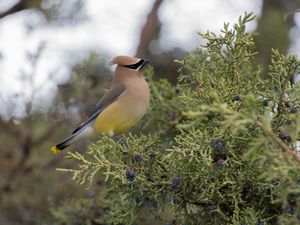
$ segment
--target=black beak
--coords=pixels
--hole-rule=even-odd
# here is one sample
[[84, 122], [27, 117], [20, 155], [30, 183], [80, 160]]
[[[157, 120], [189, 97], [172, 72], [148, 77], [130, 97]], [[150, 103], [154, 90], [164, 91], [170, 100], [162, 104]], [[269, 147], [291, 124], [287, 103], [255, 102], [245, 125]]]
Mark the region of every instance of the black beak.
[[144, 59], [143, 58], [143, 63], [141, 65], [138, 70], [140, 71], [144, 69], [146, 65], [150, 62], [150, 60]]

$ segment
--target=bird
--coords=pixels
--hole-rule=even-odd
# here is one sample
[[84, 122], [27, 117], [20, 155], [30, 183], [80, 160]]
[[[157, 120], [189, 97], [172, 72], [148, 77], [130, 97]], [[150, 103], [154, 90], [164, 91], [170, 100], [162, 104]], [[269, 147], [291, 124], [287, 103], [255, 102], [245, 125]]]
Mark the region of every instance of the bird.
[[136, 124], [145, 114], [148, 108], [150, 100], [150, 89], [144, 77], [143, 73], [146, 66], [150, 61], [146, 59], [143, 59], [122, 55], [113, 58], [109, 63], [111, 65], [117, 65], [114, 72], [111, 86], [88, 116], [86, 120], [79, 125], [72, 133], [70, 136], [51, 148], [53, 153], [58, 153], [72, 144], [77, 141], [94, 135], [101, 135], [106, 134], [113, 137], [126, 131]]

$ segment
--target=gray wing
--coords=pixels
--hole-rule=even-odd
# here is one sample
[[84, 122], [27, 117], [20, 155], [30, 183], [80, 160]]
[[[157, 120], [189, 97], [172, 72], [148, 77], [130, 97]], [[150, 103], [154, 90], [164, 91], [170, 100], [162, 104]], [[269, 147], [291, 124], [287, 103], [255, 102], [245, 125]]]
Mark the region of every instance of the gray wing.
[[79, 131], [83, 128], [88, 124], [94, 120], [95, 120], [98, 115], [108, 106], [117, 100], [118, 98], [126, 89], [125, 85], [119, 84], [121, 85], [117, 85], [108, 90], [106, 94], [102, 97], [100, 101], [96, 106], [89, 114], [87, 120], [79, 125], [72, 133], [73, 134]]

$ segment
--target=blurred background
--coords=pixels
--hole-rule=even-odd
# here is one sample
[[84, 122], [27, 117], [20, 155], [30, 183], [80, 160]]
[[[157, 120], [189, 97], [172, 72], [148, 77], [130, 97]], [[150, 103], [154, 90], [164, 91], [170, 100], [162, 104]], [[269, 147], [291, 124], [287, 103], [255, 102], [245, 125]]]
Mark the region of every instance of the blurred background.
[[[284, 53], [300, 54], [300, 0], [212, 0], [208, 1], [188, 0], [151, 0], [143, 1], [129, 0], [125, 1], [117, 0], [104, 1], [94, 0], [0, 0], [0, 225], [27, 224], [53, 224], [53, 216], [56, 208], [62, 207], [77, 198], [97, 196], [99, 188], [86, 189], [75, 184], [69, 176], [55, 173], [55, 168], [70, 166], [63, 160], [64, 154], [53, 156], [48, 148], [60, 140], [85, 118], [88, 113], [110, 85], [112, 69], [106, 66], [106, 62], [114, 56], [124, 54], [150, 59], [155, 73], [155, 79], [164, 77], [175, 85], [178, 66], [174, 63], [174, 59], [180, 59], [204, 43], [197, 33], [209, 30], [216, 32], [222, 27], [224, 22], [232, 23], [246, 11], [255, 13], [258, 18], [246, 29], [260, 33], [255, 39], [257, 47], [258, 55], [256, 63], [267, 73], [271, 47], [278, 49]], [[80, 151], [84, 150], [86, 143], [79, 143], [73, 148]], [[97, 185], [102, 185], [100, 180]]]

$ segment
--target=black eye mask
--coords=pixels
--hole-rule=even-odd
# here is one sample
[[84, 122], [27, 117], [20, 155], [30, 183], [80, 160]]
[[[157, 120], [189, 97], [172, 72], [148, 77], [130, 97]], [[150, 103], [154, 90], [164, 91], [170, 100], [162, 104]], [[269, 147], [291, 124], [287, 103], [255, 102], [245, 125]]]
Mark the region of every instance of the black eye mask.
[[129, 65], [125, 65], [124, 67], [136, 70], [137, 69], [144, 63], [144, 61], [142, 58], [140, 61], [134, 64]]

